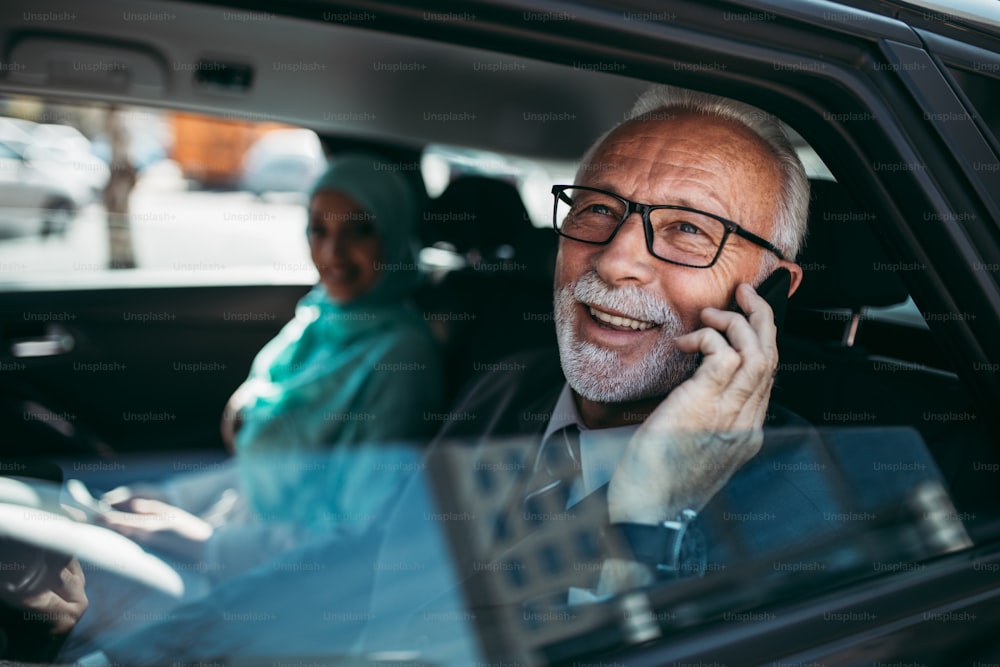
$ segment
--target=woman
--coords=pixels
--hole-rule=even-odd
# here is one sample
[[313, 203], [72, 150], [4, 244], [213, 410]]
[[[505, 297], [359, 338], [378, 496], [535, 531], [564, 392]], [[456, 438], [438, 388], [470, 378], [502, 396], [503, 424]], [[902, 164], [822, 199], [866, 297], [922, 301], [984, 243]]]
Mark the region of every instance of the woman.
[[[408, 298], [419, 281], [412, 242], [424, 198], [410, 179], [374, 157], [358, 154], [337, 158], [311, 190], [307, 239], [321, 280], [298, 304], [294, 318], [257, 354], [248, 377], [227, 404], [222, 423], [223, 437], [235, 452], [235, 462], [210, 472], [178, 476], [162, 485], [115, 489], [103, 497], [115, 510], [100, 513], [102, 523], [167, 556], [181, 557], [175, 568], [185, 581], [184, 600], [199, 597], [216, 584], [314, 537], [328, 540], [334, 533], [360, 533], [378, 521], [380, 511], [414, 469], [415, 454], [399, 445], [426, 440], [437, 423], [424, 415], [440, 408], [442, 383], [437, 348], [430, 330]], [[91, 650], [103, 633], [138, 627], [181, 601], [130, 586], [111, 573], [88, 573], [88, 589], [98, 587], [90, 607], [64, 647], [63, 658], [72, 659]]]
[[257, 354], [248, 377], [227, 404], [222, 423], [223, 437], [236, 453], [236, 469], [178, 479], [156, 492], [118, 489], [105, 496], [120, 511], [107, 514], [106, 524], [133, 539], [177, 556], [202, 563], [205, 572], [229, 576], [263, 560], [307, 535], [362, 531], [377, 518], [379, 510], [401, 484], [408, 467], [391, 464], [398, 451], [391, 445], [417, 441], [431, 435], [435, 423], [424, 415], [440, 408], [442, 383], [436, 344], [425, 321], [408, 298], [419, 282], [412, 241], [424, 200], [410, 179], [374, 157], [358, 154], [337, 158], [311, 190], [308, 235], [312, 258], [321, 280], [297, 305], [295, 317]]

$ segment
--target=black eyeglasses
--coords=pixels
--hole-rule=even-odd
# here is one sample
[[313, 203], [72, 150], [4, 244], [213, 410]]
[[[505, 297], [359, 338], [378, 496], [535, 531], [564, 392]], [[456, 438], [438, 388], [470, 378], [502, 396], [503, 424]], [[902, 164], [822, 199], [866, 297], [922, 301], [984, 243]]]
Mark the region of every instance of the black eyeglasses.
[[776, 246], [727, 219], [705, 212], [683, 206], [640, 204], [601, 189], [572, 185], [556, 185], [551, 189], [554, 197], [553, 226], [558, 234], [577, 241], [599, 245], [609, 244], [629, 216], [637, 212], [641, 214], [644, 226], [647, 249], [654, 257], [670, 263], [696, 268], [709, 268], [716, 262], [729, 236], [735, 234], [773, 253], [782, 260], [785, 256]]

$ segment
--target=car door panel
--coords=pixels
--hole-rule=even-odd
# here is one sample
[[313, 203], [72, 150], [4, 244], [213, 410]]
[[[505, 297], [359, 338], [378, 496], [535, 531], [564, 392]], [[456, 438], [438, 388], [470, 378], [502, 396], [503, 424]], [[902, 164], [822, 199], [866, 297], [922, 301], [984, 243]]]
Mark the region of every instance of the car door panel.
[[21, 422], [6, 429], [4, 453], [34, 454], [30, 434], [40, 422], [62, 419], [75, 433], [83, 432], [119, 451], [176, 450], [219, 446], [218, 423], [225, 401], [245, 377], [254, 355], [292, 315], [295, 303], [308, 287], [270, 286], [183, 287], [7, 293], [0, 296], [0, 369], [0, 388], [7, 403], [7, 418]]

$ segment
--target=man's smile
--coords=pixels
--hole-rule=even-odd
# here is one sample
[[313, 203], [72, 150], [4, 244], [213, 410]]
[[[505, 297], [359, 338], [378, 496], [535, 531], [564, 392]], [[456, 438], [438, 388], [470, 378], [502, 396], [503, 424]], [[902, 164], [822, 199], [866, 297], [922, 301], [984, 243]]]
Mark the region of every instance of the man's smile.
[[622, 331], [641, 332], [659, 326], [657, 323], [633, 318], [623, 314], [600, 309], [588, 304], [580, 304], [585, 307], [593, 320], [601, 327], [617, 331]]

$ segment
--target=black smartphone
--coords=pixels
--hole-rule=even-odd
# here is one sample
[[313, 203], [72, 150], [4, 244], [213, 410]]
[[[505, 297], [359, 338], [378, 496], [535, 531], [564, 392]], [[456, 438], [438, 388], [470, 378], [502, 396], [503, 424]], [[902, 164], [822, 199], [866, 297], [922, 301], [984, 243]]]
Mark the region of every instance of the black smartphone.
[[[791, 274], [789, 270], [783, 267], [779, 267], [762, 282], [756, 289], [759, 295], [766, 300], [772, 309], [776, 326], [780, 337], [787, 308], [788, 294], [791, 282]], [[736, 305], [736, 310], [745, 315], [740, 307]]]

